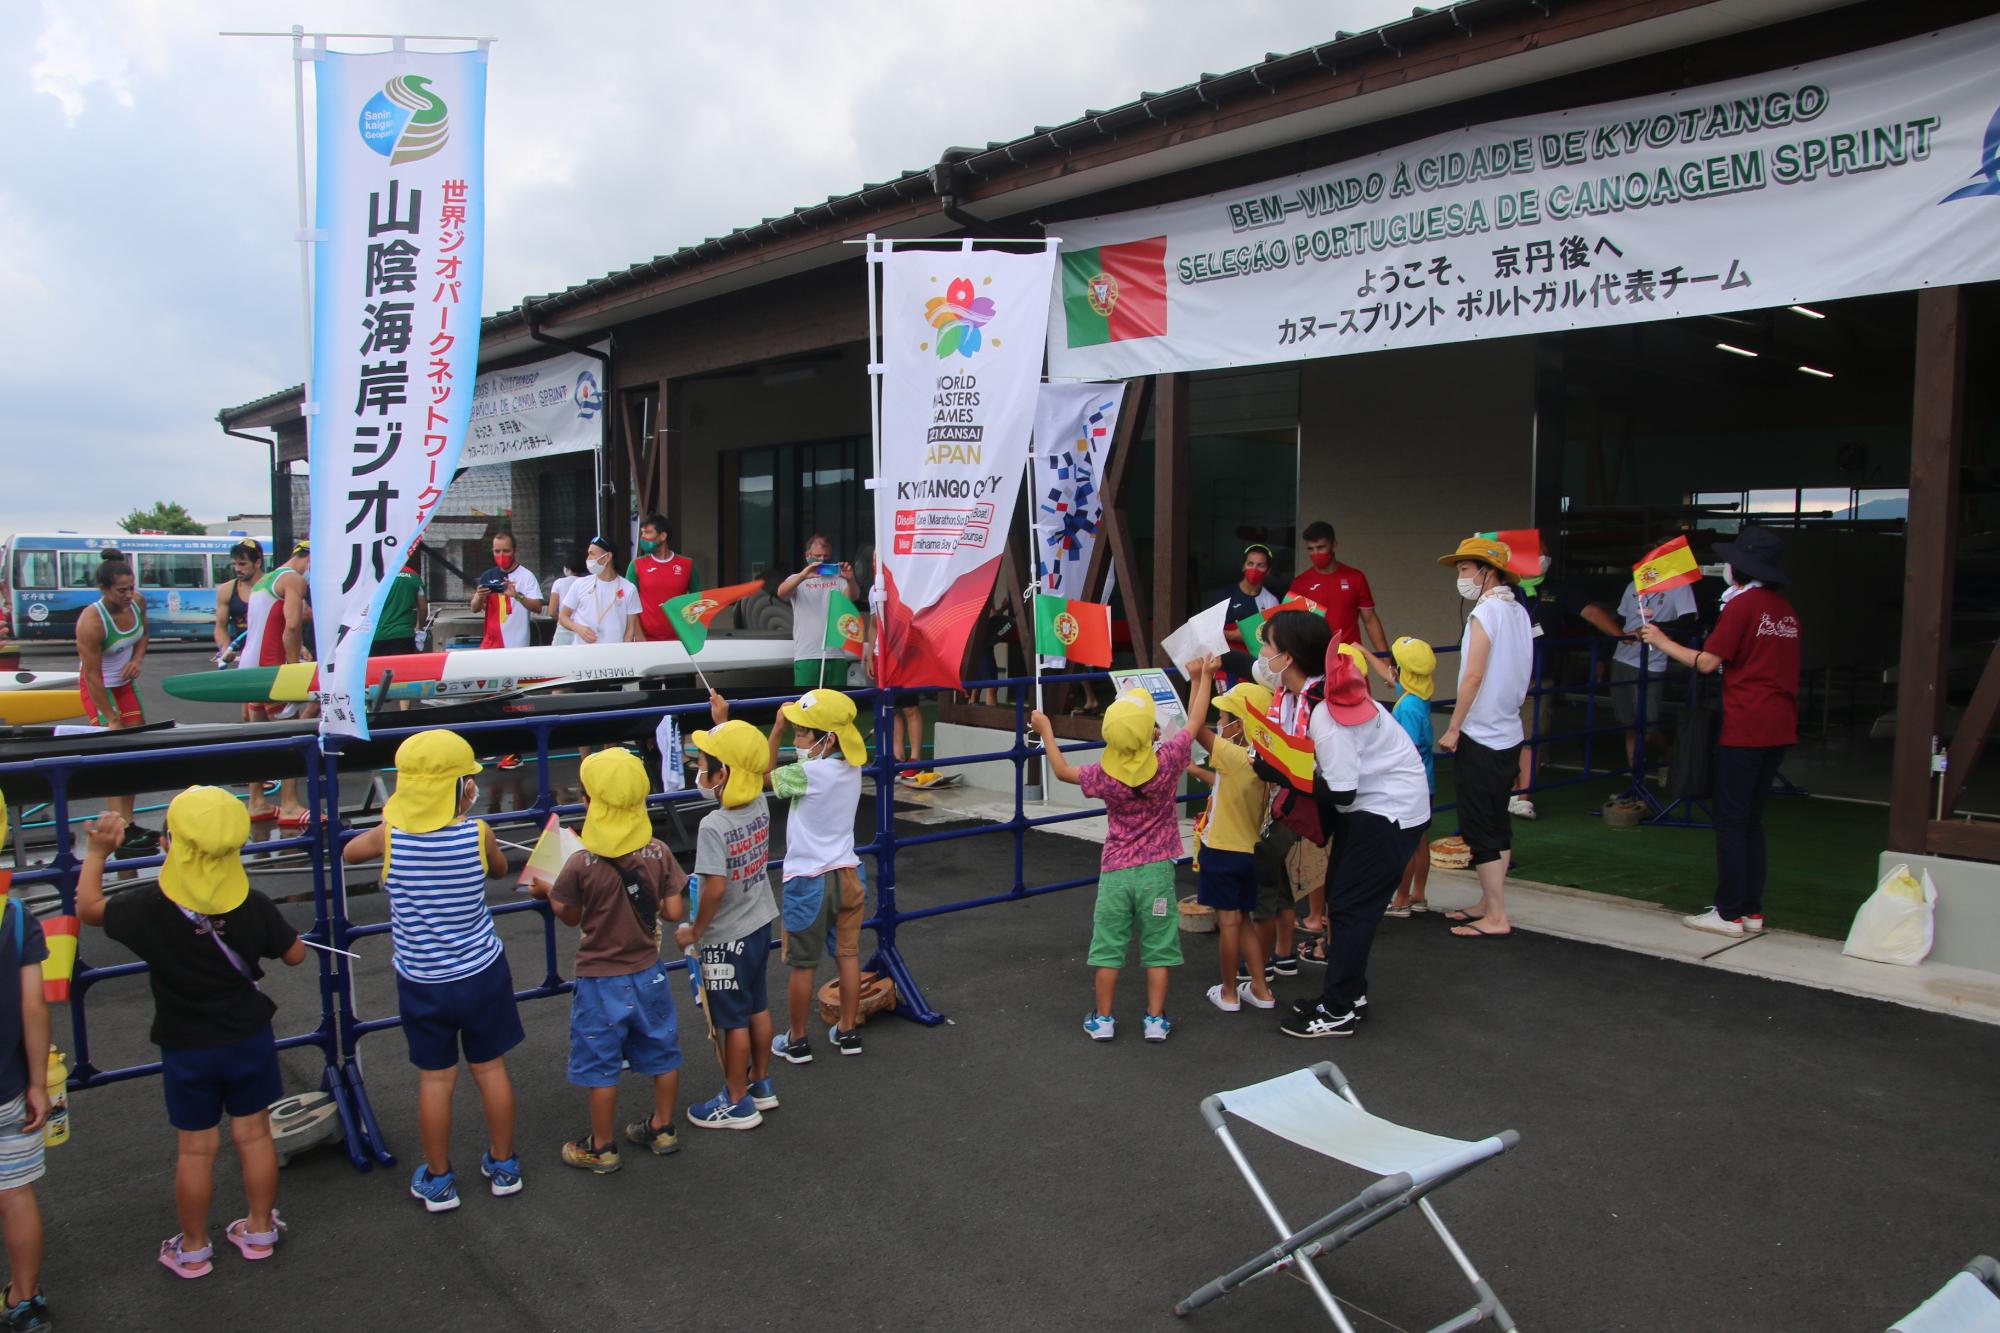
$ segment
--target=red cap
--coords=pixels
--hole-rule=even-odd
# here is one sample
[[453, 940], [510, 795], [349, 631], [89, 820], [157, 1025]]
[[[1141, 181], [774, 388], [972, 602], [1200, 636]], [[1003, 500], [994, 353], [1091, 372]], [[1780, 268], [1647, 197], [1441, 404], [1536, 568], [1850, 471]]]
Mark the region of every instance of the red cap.
[[1329, 651], [1325, 676], [1325, 703], [1336, 722], [1349, 726], [1365, 724], [1375, 716], [1377, 707], [1370, 694], [1368, 683], [1360, 674], [1351, 657], [1340, 651], [1337, 645]]

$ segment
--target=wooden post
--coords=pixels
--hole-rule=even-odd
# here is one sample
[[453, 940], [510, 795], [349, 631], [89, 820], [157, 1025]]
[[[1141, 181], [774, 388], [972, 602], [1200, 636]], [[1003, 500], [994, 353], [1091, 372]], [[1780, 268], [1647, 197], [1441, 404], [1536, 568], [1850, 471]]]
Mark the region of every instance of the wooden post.
[[1969, 308], [1962, 288], [1931, 288], [1918, 293], [1914, 406], [1896, 734], [1892, 754], [1889, 845], [1894, 852], [1925, 853], [1932, 805], [1931, 744], [1941, 727], [1950, 633], [1966, 379]]
[[[1172, 632], [1188, 609], [1187, 555], [1190, 541], [1191, 447], [1189, 433], [1189, 377], [1184, 372], [1156, 376], [1155, 417], [1155, 471], [1152, 628], [1155, 637]], [[1149, 655], [1156, 643], [1148, 639]]]

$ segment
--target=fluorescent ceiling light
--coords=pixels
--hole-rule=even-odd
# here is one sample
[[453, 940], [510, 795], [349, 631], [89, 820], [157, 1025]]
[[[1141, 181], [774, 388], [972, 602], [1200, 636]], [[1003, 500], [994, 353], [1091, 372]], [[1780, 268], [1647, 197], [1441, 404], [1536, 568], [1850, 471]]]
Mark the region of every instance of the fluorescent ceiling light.
[[1824, 320], [1827, 316], [1823, 313], [1801, 305], [1792, 305], [1787, 308], [1802, 316], [1816, 320]]
[[1723, 342], [1719, 342], [1714, 345], [1717, 350], [1743, 357], [1754, 359], [1759, 356], [1757, 352], [1738, 346]]
[[1801, 364], [1796, 368], [1801, 372], [1810, 376], [1825, 379], [1834, 379], [1834, 373], [1807, 365]]

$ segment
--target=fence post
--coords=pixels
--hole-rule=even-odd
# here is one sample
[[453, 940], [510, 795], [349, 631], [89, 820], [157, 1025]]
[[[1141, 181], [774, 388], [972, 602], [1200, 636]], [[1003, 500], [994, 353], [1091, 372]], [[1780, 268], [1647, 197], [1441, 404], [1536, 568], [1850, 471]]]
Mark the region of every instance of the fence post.
[[901, 955], [896, 940], [895, 871], [894, 794], [897, 766], [893, 740], [895, 712], [892, 689], [878, 685], [875, 691], [875, 718], [877, 753], [874, 764], [876, 780], [876, 950], [864, 969], [891, 978], [898, 994], [897, 1014], [928, 1026], [943, 1024], [945, 1016], [931, 1008]]
[[[349, 1156], [359, 1170], [369, 1170], [369, 1159], [386, 1167], [397, 1164], [372, 1110], [356, 1048], [359, 1040], [353, 993], [353, 969], [345, 958], [336, 957], [340, 1040], [339, 1099], [344, 1096], [360, 1134], [349, 1137]], [[320, 785], [320, 810], [331, 873], [330, 877], [333, 942], [335, 948], [349, 949], [351, 925], [347, 908], [347, 885], [341, 856], [346, 840], [340, 815], [338, 741], [322, 749], [317, 769]]]

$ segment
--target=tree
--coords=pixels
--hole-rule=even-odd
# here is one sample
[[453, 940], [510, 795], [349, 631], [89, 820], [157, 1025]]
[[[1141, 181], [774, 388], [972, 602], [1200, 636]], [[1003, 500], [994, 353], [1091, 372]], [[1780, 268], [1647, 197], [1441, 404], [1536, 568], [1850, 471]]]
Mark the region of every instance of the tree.
[[170, 535], [203, 535], [206, 531], [205, 525], [193, 518], [182, 504], [169, 501], [158, 501], [149, 509], [133, 511], [119, 521], [119, 527], [130, 534], [144, 531], [158, 532]]

